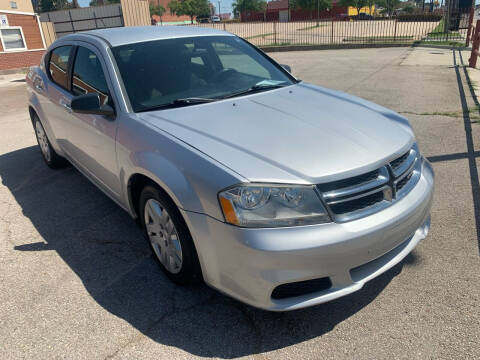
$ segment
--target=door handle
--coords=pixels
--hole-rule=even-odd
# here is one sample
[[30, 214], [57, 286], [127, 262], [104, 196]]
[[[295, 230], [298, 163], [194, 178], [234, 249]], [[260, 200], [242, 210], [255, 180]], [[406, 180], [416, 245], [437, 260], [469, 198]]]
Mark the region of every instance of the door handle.
[[60, 100], [60, 105], [63, 106], [66, 111], [70, 113], [72, 112], [71, 106], [64, 100], [62, 100], [64, 99]]
[[42, 81], [39, 77], [35, 78], [34, 83], [33, 81], [34, 87], [38, 92], [42, 92], [44, 91], [44, 87], [43, 86]]

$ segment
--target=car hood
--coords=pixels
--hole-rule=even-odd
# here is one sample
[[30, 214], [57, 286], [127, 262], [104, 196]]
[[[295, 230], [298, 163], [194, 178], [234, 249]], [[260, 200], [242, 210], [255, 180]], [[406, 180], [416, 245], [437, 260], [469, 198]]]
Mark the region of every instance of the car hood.
[[357, 175], [377, 168], [408, 150], [414, 142], [414, 136], [407, 119], [387, 109], [354, 96], [304, 83], [300, 83], [288, 87], [216, 102], [192, 106], [137, 114], [145, 121], [157, 128], [170, 134], [216, 160], [250, 181], [281, 183], [320, 183]]

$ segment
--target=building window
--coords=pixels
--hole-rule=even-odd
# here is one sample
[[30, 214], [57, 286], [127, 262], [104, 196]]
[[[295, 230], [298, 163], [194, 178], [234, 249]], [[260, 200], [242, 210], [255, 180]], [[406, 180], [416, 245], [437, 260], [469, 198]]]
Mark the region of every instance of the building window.
[[11, 50], [21, 50], [26, 49], [23, 34], [20, 28], [5, 28], [0, 30], [0, 36], [4, 50], [6, 51]]
[[11, 1], [10, 3], [10, 7], [13, 9], [16, 9], [17, 7], [17, 3], [15, 1]]

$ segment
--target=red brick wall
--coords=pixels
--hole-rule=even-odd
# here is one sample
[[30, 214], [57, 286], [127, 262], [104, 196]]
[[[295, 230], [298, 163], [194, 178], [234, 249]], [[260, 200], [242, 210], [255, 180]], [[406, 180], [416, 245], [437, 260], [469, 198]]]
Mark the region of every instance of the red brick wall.
[[4, 70], [11, 69], [27, 67], [35, 65], [39, 65], [42, 56], [45, 50], [40, 50], [38, 51], [12, 52], [0, 53], [0, 70]]
[[[20, 26], [22, 29], [26, 46], [28, 50], [43, 49], [43, 43], [36, 16], [30, 15], [6, 14], [9, 22], [9, 26]], [[45, 50], [33, 51], [10, 51], [4, 52], [0, 41], [0, 70], [12, 69], [32, 66], [33, 65], [38, 65]]]

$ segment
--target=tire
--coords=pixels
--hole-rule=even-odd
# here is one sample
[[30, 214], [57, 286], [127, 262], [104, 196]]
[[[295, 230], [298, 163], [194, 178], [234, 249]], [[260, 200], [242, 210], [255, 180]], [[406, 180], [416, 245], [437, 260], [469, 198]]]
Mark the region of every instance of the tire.
[[194, 283], [198, 283], [202, 281], [201, 271], [197, 254], [191, 235], [181, 214], [178, 209], [168, 196], [158, 187], [154, 185], [147, 185], [142, 190], [139, 201], [139, 216], [144, 235], [149, 242], [153, 252], [160, 266], [169, 279], [175, 283], [184, 286]]
[[53, 148], [49, 140], [42, 124], [37, 115], [34, 115], [33, 120], [33, 125], [38, 144], [40, 148], [40, 151], [45, 162], [49, 167], [53, 169], [57, 169], [62, 168], [68, 165], [68, 161], [64, 158], [58, 155]]

